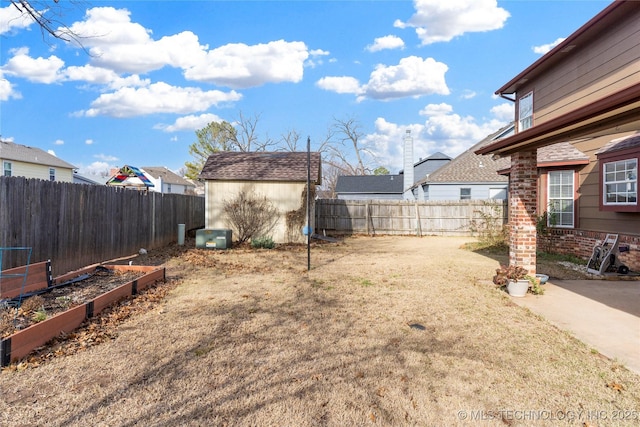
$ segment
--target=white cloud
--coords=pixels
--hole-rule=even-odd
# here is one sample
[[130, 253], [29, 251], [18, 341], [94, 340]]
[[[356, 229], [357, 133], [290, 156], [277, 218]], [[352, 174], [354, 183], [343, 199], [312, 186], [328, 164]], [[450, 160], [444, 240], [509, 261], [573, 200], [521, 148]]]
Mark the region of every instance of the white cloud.
[[160, 82], [141, 88], [123, 88], [111, 93], [103, 94], [91, 103], [91, 109], [79, 113], [88, 117], [103, 115], [115, 117], [130, 117], [158, 113], [172, 113], [183, 114], [206, 110], [212, 106], [224, 103], [237, 101], [241, 99], [242, 95], [234, 91], [226, 93], [219, 90], [203, 91], [199, 88], [191, 87], [176, 87]]
[[366, 50], [373, 52], [379, 51], [387, 49], [401, 49], [405, 47], [404, 41], [400, 37], [393, 35], [389, 35], [381, 37], [374, 39], [374, 43], [366, 47]]
[[469, 32], [483, 32], [502, 28], [505, 22], [510, 15], [507, 11], [497, 5], [497, 0], [414, 0], [415, 13], [406, 23], [398, 20], [393, 25], [399, 28], [405, 28], [410, 27], [414, 28], [423, 45], [449, 41], [456, 37]]
[[47, 153], [56, 157], [57, 157], [57, 156], [54, 150], [49, 149], [48, 151], [47, 149]]
[[547, 44], [532, 47], [533, 52], [537, 54], [543, 55], [545, 54], [561, 43], [566, 39], [564, 38], [559, 38], [554, 41], [554, 42]]
[[244, 88], [260, 86], [266, 83], [295, 82], [302, 81], [304, 64], [309, 55], [306, 45], [302, 42], [287, 42], [282, 39], [264, 44], [259, 44], [250, 46], [242, 43], [228, 44], [209, 51], [201, 61], [185, 70], [184, 74], [186, 79], [206, 82], [236, 88]]
[[93, 63], [98, 66], [120, 72], [142, 73], [159, 69], [167, 65], [178, 67], [184, 67], [192, 65], [199, 57], [203, 57], [207, 46], [200, 45], [197, 36], [189, 31], [169, 36], [163, 37], [159, 40], [152, 40], [152, 31], [137, 23], [131, 22], [129, 10], [123, 9], [117, 9], [110, 7], [97, 7], [88, 10], [83, 21], [76, 22], [70, 26], [70, 30], [83, 37], [82, 41], [84, 46], [89, 48]]
[[477, 93], [475, 91], [469, 90], [464, 90], [463, 92], [462, 90], [461, 97], [463, 99], [471, 99], [475, 97], [476, 97]]
[[401, 59], [398, 65], [389, 66], [381, 64], [377, 65], [370, 75], [369, 81], [362, 86], [359, 81], [353, 77], [346, 76], [334, 77], [325, 77], [316, 82], [317, 86], [325, 90], [341, 93], [357, 94], [359, 102], [367, 98], [381, 100], [387, 100], [408, 97], [418, 98], [422, 96], [435, 94], [446, 95], [450, 93], [445, 81], [445, 74], [448, 69], [447, 65], [430, 58], [423, 59], [415, 56]]
[[[101, 177], [105, 177], [104, 182], [106, 182], [106, 177], [108, 177], [111, 169], [116, 167], [116, 165], [108, 163], [107, 161], [96, 161], [87, 166], [80, 165], [78, 169], [79, 173], [85, 175], [91, 175]], [[118, 160], [115, 157], [114, 160]]]
[[115, 156], [103, 154], [101, 153], [102, 154], [97, 154], [93, 156], [93, 157], [103, 161], [106, 162], [114, 162], [118, 160], [119, 160], [119, 158]]
[[151, 83], [149, 79], [141, 79], [139, 75], [135, 74], [130, 76], [122, 77], [119, 74], [112, 70], [87, 64], [83, 66], [73, 66], [67, 67], [64, 71], [65, 80], [76, 81], [83, 81], [92, 84], [97, 84], [104, 85], [108, 88], [113, 90], [125, 87], [136, 87], [147, 86]]
[[0, 35], [8, 33], [14, 29], [22, 29], [27, 28], [35, 22], [31, 19], [27, 13], [23, 13], [17, 9], [14, 5], [10, 4], [5, 7], [0, 7]]
[[515, 112], [514, 103], [502, 103], [502, 104], [492, 107], [490, 111], [497, 119], [506, 122], [510, 122], [514, 120], [514, 114]]
[[341, 94], [358, 94], [361, 92], [360, 83], [356, 78], [347, 76], [330, 76], [328, 77], [324, 77], [317, 81], [316, 84], [319, 88], [326, 90], [335, 92]]
[[447, 65], [436, 61], [432, 58], [423, 59], [415, 56], [411, 56], [400, 60], [399, 64], [394, 66], [378, 65], [371, 74], [369, 81], [363, 88], [362, 97], [384, 100], [406, 97], [417, 97], [434, 94], [446, 95], [450, 93], [445, 81], [445, 74], [448, 69]]
[[[426, 116], [425, 122], [401, 125], [390, 122], [383, 118], [378, 118], [375, 122], [375, 132], [363, 138], [363, 143], [378, 159], [377, 164], [384, 166], [394, 173], [403, 168], [403, 143], [406, 130], [410, 128], [414, 143], [414, 163], [437, 152], [441, 152], [452, 157], [455, 157], [511, 121], [512, 117], [508, 120], [503, 120], [496, 116], [482, 121], [478, 121], [472, 117], [463, 117], [455, 113], [452, 106], [446, 103], [426, 105], [419, 113]], [[492, 108], [492, 113], [500, 113], [501, 107]]]
[[54, 141], [54, 145], [64, 145], [64, 140], [58, 139]]
[[314, 68], [319, 65], [323, 64], [323, 60], [321, 57], [330, 55], [330, 52], [319, 49], [309, 51], [309, 58], [304, 62], [304, 66]]
[[29, 49], [26, 47], [10, 50], [13, 55], [3, 67], [3, 71], [7, 74], [21, 77], [33, 82], [49, 84], [59, 81], [64, 78], [61, 70], [64, 65], [64, 61], [54, 55], [47, 58], [37, 57], [39, 58], [33, 58], [29, 56]]
[[0, 70], [0, 101], [6, 101], [10, 99], [10, 98], [19, 99], [22, 97], [20, 93], [15, 90], [13, 84], [3, 76], [2, 70]]
[[94, 143], [95, 142], [91, 139], [86, 139], [85, 142], [86, 145], [93, 145]]
[[178, 118], [172, 125], [160, 124], [155, 125], [153, 129], [159, 129], [165, 132], [172, 132], [190, 130], [196, 130], [204, 128], [207, 125], [212, 122], [220, 122], [224, 120], [214, 114], [206, 113], [208, 114], [197, 115], [190, 115]]

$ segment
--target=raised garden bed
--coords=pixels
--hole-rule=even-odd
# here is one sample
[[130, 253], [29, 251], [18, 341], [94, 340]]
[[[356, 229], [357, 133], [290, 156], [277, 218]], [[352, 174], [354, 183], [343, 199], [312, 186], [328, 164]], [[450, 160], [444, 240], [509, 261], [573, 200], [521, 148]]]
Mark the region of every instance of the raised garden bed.
[[[149, 266], [115, 265], [92, 265], [80, 270], [52, 279], [46, 276], [51, 269], [30, 269], [25, 284], [21, 284], [22, 294], [27, 298], [20, 298], [20, 292], [16, 293], [20, 303], [27, 304], [30, 298], [39, 298], [38, 305], [42, 304], [42, 318], [38, 319], [32, 312], [18, 311], [21, 316], [16, 316], [16, 309], [12, 305], [16, 300], [15, 290], [10, 290], [5, 286], [0, 296], [6, 307], [0, 307], [0, 313], [4, 319], [10, 318], [14, 326], [22, 329], [11, 332], [5, 336], [0, 336], [0, 368], [21, 359], [60, 334], [69, 333], [77, 328], [86, 320], [98, 314], [108, 306], [120, 300], [138, 293], [158, 281], [165, 281], [165, 267]], [[8, 270], [2, 274], [16, 273]], [[35, 287], [34, 282], [42, 284]]]

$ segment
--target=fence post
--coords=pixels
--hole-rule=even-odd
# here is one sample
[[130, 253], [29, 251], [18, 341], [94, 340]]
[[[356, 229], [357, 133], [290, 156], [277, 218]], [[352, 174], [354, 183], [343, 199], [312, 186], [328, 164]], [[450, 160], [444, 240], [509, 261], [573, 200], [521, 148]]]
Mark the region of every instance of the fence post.
[[415, 207], [416, 229], [417, 236], [420, 237], [422, 236], [421, 223], [421, 221], [419, 211], [419, 206], [417, 202], [416, 201], [414, 205]]
[[366, 232], [368, 236], [370, 233], [370, 224], [369, 203], [367, 202], [365, 202], [365, 214], [366, 228]]

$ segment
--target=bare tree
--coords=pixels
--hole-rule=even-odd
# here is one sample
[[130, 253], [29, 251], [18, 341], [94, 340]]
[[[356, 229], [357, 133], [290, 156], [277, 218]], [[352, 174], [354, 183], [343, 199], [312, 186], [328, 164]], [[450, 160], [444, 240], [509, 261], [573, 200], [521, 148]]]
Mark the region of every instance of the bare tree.
[[[334, 118], [334, 122], [329, 133], [329, 138], [337, 141], [328, 146], [330, 155], [328, 163], [335, 168], [341, 171], [340, 175], [366, 175], [372, 173], [372, 167], [365, 163], [364, 158], [367, 156], [373, 157], [373, 153], [369, 150], [363, 147], [361, 143], [362, 134], [360, 123], [353, 118], [343, 119]], [[351, 156], [355, 156], [355, 162], [353, 161]]]
[[23, 16], [30, 17], [40, 28], [43, 36], [48, 35], [60, 40], [74, 43], [81, 47], [83, 46], [81, 41], [82, 36], [74, 32], [63, 22], [62, 18], [69, 5], [76, 7], [81, 2], [72, 0], [64, 2], [57, 0], [8, 0]]
[[256, 151], [267, 151], [267, 149], [275, 145], [275, 142], [271, 140], [267, 135], [263, 141], [259, 141], [256, 130], [261, 115], [257, 114], [252, 117], [245, 117], [240, 110], [238, 118], [234, 124], [238, 131], [237, 132], [235, 141], [233, 142], [236, 146], [238, 151], [243, 151], [247, 152]]

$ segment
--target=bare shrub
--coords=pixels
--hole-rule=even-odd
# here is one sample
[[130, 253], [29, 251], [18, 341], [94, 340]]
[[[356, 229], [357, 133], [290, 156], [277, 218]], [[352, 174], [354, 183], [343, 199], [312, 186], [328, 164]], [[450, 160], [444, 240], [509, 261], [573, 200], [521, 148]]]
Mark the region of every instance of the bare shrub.
[[276, 224], [279, 218], [279, 210], [264, 196], [260, 196], [249, 190], [242, 190], [234, 199], [223, 201], [223, 211], [226, 216], [227, 221], [235, 232], [239, 243], [246, 242], [252, 238], [267, 235], [273, 228]]

